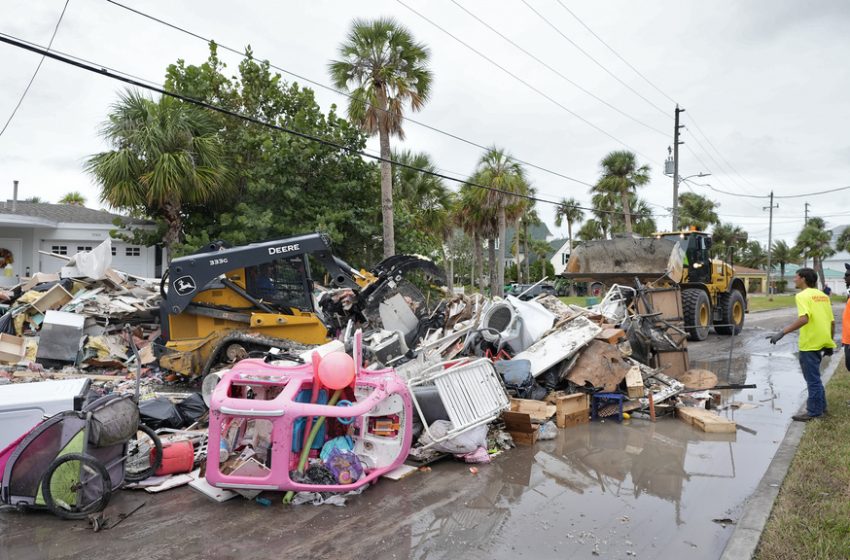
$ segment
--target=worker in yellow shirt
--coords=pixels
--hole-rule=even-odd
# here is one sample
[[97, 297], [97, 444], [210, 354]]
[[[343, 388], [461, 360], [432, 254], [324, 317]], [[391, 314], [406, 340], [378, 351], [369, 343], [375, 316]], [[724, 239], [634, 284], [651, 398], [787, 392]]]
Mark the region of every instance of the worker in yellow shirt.
[[850, 370], [850, 264], [845, 263], [845, 269], [846, 269], [844, 277], [845, 283], [848, 289], [848, 297], [842, 317], [842, 339], [841, 341], [844, 348], [845, 361], [845, 365], [848, 370]]
[[794, 279], [796, 288], [801, 290], [795, 297], [798, 319], [769, 337], [771, 344], [775, 344], [787, 334], [800, 329], [798, 345], [799, 349], [799, 361], [808, 390], [807, 409], [806, 414], [799, 414], [792, 417], [795, 421], [808, 421], [826, 414], [826, 405], [825, 392], [820, 373], [820, 365], [824, 355], [831, 355], [836, 345], [834, 341], [834, 316], [829, 296], [817, 289], [817, 275], [812, 268], [799, 268]]

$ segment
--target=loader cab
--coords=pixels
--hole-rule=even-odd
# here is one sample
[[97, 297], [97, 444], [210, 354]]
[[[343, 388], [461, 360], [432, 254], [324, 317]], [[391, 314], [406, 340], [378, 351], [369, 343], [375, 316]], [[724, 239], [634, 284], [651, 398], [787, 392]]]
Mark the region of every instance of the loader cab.
[[712, 273], [712, 267], [710, 253], [712, 242], [711, 237], [706, 233], [693, 230], [660, 234], [660, 236], [679, 242], [685, 252], [685, 263], [687, 271], [687, 282], [700, 283], [711, 283]]

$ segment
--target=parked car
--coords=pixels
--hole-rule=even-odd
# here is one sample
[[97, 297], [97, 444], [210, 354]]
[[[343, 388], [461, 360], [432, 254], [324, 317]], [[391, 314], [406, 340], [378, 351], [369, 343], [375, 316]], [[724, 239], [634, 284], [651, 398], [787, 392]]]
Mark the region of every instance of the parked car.
[[520, 297], [521, 300], [526, 301], [542, 295], [556, 295], [556, 290], [554, 285], [547, 283], [543, 283], [535, 285], [531, 284], [519, 284], [515, 283], [510, 285], [510, 289], [507, 293], [514, 296]]

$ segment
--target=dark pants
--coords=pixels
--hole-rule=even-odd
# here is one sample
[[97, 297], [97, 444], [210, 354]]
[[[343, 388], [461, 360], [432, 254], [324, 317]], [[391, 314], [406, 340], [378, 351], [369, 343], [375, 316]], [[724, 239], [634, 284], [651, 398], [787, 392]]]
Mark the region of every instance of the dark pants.
[[809, 416], [815, 417], [820, 416], [826, 412], [826, 403], [824, 387], [821, 380], [820, 367], [822, 356], [822, 351], [799, 351], [799, 360], [808, 389], [807, 412]]
[[845, 366], [849, 371], [850, 369], [850, 345], [844, 345], [845, 362]]

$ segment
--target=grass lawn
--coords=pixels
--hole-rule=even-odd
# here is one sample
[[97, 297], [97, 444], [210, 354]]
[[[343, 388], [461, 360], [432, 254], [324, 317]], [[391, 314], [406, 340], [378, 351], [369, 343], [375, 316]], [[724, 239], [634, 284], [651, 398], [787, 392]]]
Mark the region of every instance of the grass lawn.
[[[752, 311], [765, 310], [791, 307], [795, 307], [795, 294], [788, 294], [774, 295], [769, 298], [765, 295], [754, 295], [750, 294], [748, 297], [748, 308]], [[831, 295], [832, 303], [844, 303], [846, 300], [846, 296], [840, 295]]]
[[[568, 305], [572, 304], [584, 307], [586, 306], [586, 297], [582, 296], [560, 296], [559, 299], [564, 303]], [[601, 299], [600, 297], [596, 299]]]
[[850, 375], [842, 363], [826, 387], [829, 415], [825, 419], [809, 422], [774, 506], [754, 558], [758, 560], [850, 559]]

